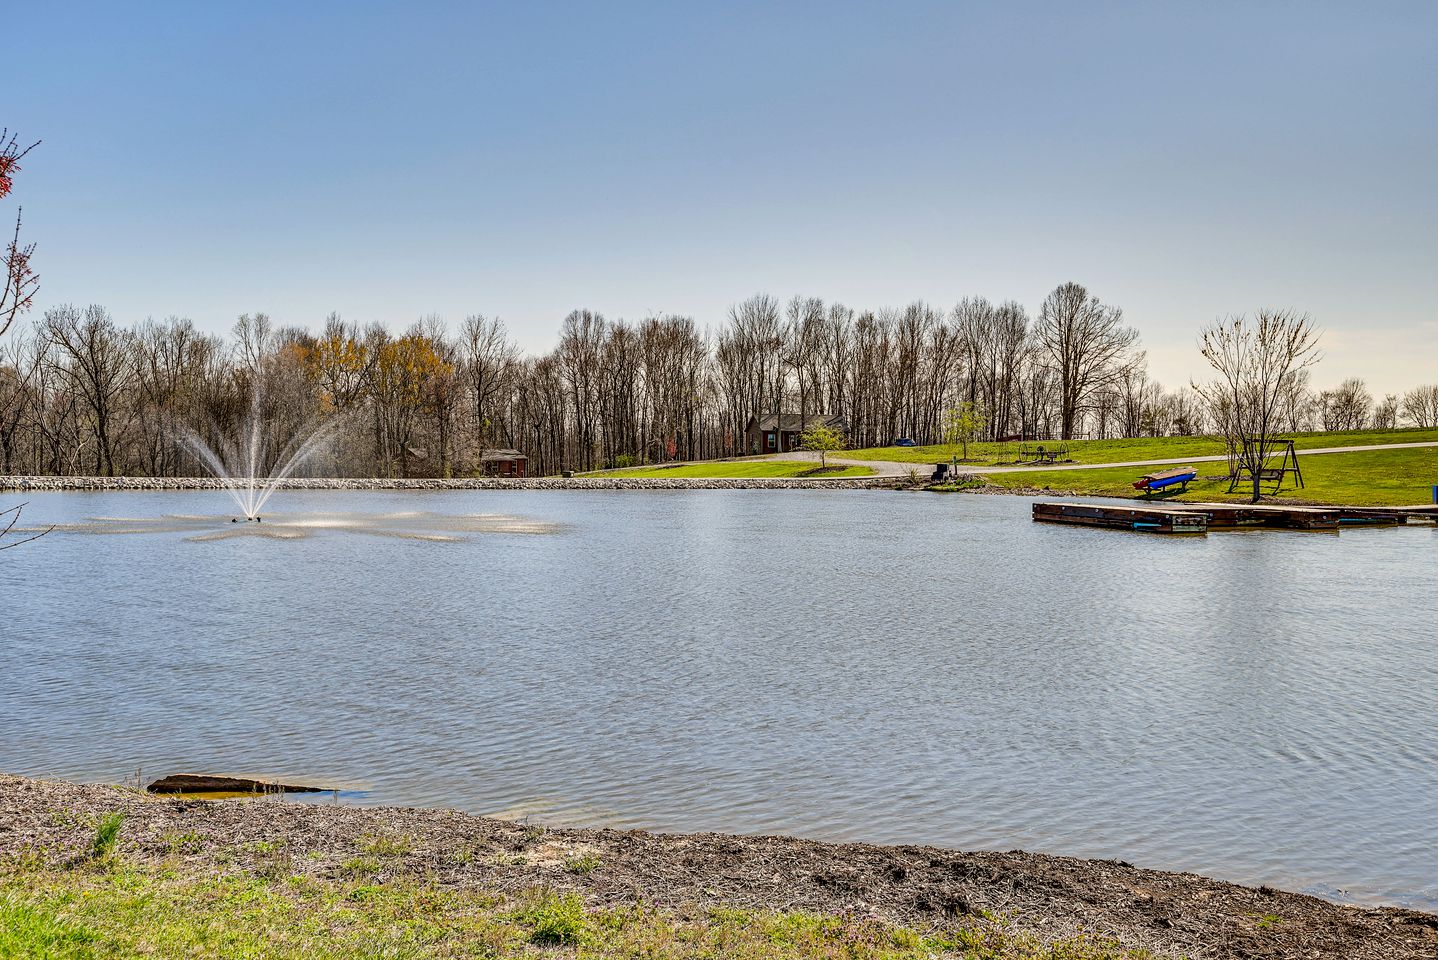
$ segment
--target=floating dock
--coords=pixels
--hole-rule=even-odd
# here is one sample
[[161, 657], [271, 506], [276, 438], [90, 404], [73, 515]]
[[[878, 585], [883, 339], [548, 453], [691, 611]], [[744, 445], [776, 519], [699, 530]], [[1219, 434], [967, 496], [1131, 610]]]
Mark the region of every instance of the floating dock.
[[1180, 533], [1201, 534], [1206, 532], [1208, 525], [1206, 517], [1200, 512], [1150, 507], [1131, 507], [1078, 503], [1034, 503], [1032, 518], [1036, 521], [1083, 525], [1159, 533]]
[[1189, 504], [1173, 503], [1165, 506], [1176, 511], [1199, 513], [1205, 516], [1210, 529], [1271, 528], [1328, 531], [1338, 530], [1342, 521], [1341, 512], [1338, 508], [1295, 506], [1219, 504]]
[[1033, 520], [1042, 522], [1061, 523], [1169, 534], [1204, 533], [1208, 531], [1259, 528], [1322, 531], [1333, 531], [1352, 526], [1386, 526], [1438, 521], [1438, 505], [1398, 507], [1331, 507], [1170, 502], [1160, 506], [1130, 506], [1126, 505], [1064, 502], [1040, 502], [1033, 505]]

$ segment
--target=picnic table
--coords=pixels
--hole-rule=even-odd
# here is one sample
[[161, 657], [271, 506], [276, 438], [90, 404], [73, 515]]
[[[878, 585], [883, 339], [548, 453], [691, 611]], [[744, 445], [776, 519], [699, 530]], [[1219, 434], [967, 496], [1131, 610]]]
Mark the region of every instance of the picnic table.
[[1145, 492], [1146, 496], [1175, 484], [1181, 485], [1181, 491], [1186, 493], [1188, 484], [1196, 478], [1197, 472], [1193, 466], [1158, 471], [1144, 475], [1133, 483], [1134, 488]]

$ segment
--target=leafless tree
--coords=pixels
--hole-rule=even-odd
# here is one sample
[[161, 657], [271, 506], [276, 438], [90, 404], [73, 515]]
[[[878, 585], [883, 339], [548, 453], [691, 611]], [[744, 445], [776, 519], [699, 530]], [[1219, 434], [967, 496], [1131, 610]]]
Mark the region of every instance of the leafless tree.
[[252, 314], [244, 314], [239, 317], [233, 328], [237, 355], [240, 368], [248, 372], [253, 378], [259, 378], [266, 359], [271, 353], [274, 345], [276, 332], [269, 316], [262, 312]]
[[93, 305], [82, 311], [68, 304], [46, 311], [41, 327], [45, 339], [51, 347], [48, 363], [58, 374], [67, 379], [86, 404], [90, 415], [89, 427], [95, 438], [95, 474], [115, 476], [115, 441], [133, 412], [121, 403], [122, 396], [134, 382], [136, 371], [129, 333], [117, 327], [104, 307]]
[[1431, 428], [1438, 427], [1438, 384], [1417, 387], [1403, 395], [1402, 410], [1405, 420], [1412, 426], [1422, 428]]
[[38, 398], [34, 383], [36, 370], [39, 364], [38, 353], [30, 349], [28, 344], [18, 341], [0, 342], [0, 474], [12, 473], [21, 436], [21, 429]]
[[1218, 374], [1218, 380], [1193, 386], [1203, 396], [1229, 444], [1236, 463], [1251, 475], [1253, 503], [1262, 497], [1262, 472], [1277, 428], [1284, 383], [1297, 372], [1319, 359], [1318, 346], [1319, 333], [1308, 315], [1286, 310], [1259, 310], [1252, 321], [1242, 315], [1218, 320], [1200, 333], [1200, 352]]
[[603, 315], [589, 310], [575, 310], [568, 315], [561, 326], [560, 341], [555, 354], [567, 386], [574, 416], [575, 431], [569, 464], [582, 471], [594, 467], [600, 419], [600, 372], [603, 344], [607, 334], [608, 325]]
[[750, 298], [730, 309], [731, 337], [727, 343], [720, 342], [724, 353], [720, 360], [725, 392], [739, 394], [739, 405], [733, 408], [729, 419], [737, 436], [742, 436], [749, 418], [780, 411], [784, 394], [785, 372], [782, 356], [784, 341], [778, 301], [770, 295], [761, 294]]
[[487, 318], [480, 313], [465, 318], [460, 330], [459, 363], [470, 392], [474, 425], [478, 434], [478, 447], [489, 445], [501, 394], [514, 378], [519, 353], [509, 339], [506, 327], [499, 318]]
[[1310, 370], [1305, 368], [1292, 371], [1280, 385], [1279, 414], [1278, 429], [1285, 432], [1300, 432], [1311, 428], [1313, 424], [1316, 404], [1316, 400], [1309, 388], [1310, 379]]
[[710, 386], [708, 366], [708, 346], [692, 318], [677, 316], [652, 317], [640, 326], [638, 342], [640, 362], [638, 384], [641, 397], [639, 450], [661, 447], [666, 458], [677, 456], [692, 460], [704, 446], [701, 406]]
[[1360, 378], [1349, 378], [1336, 388], [1319, 394], [1318, 403], [1320, 420], [1325, 431], [1343, 431], [1360, 430], [1368, 427], [1373, 403], [1373, 398]]
[[1372, 418], [1372, 425], [1375, 429], [1390, 430], [1396, 428], [1399, 415], [1400, 397], [1395, 394], [1388, 394], [1382, 401], [1375, 406]]
[[1060, 285], [1046, 298], [1041, 308], [1035, 335], [1055, 372], [1057, 382], [1061, 438], [1072, 439], [1079, 418], [1096, 392], [1112, 384], [1133, 361], [1132, 351], [1138, 341], [1137, 331], [1124, 325], [1121, 309], [1103, 304], [1080, 284], [1070, 282]]

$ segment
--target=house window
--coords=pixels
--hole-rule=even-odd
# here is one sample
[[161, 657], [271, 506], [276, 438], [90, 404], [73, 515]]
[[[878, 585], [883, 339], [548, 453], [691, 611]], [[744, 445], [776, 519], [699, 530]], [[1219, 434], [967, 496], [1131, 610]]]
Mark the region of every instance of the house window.
[[772, 432], [766, 433], [766, 444], [768, 449], [775, 449], [776, 445], [776, 434]]

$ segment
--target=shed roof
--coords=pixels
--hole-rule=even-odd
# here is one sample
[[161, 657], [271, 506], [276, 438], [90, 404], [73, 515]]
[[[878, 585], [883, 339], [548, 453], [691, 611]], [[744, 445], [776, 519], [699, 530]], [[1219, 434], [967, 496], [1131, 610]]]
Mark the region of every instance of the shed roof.
[[500, 461], [527, 460], [527, 456], [517, 450], [511, 449], [484, 449], [480, 457], [481, 461]]

